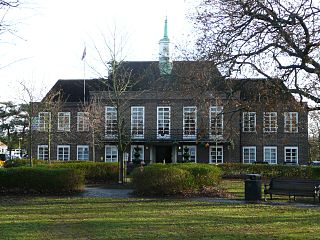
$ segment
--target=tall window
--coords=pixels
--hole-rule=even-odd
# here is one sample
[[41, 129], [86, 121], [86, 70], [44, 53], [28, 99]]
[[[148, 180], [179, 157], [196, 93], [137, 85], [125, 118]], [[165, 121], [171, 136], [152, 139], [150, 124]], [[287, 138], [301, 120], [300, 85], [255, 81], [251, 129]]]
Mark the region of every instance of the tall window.
[[298, 131], [298, 112], [285, 112], [284, 115], [284, 132], [293, 133], [297, 133]]
[[210, 129], [209, 134], [210, 132], [210, 138], [222, 138], [223, 132], [223, 107], [221, 106], [213, 106], [211, 107], [210, 108], [210, 114], [209, 118], [210, 124]]
[[187, 152], [189, 155], [188, 161], [191, 162], [196, 162], [197, 158], [197, 150], [196, 152], [197, 147], [194, 145], [184, 145], [183, 148], [183, 156], [184, 160], [188, 160], [185, 157], [185, 153], [186, 151], [184, 150], [188, 149], [188, 152]]
[[38, 145], [38, 150], [37, 159], [42, 160], [48, 160], [48, 145]]
[[105, 106], [105, 134], [107, 138], [113, 138], [116, 136], [117, 132], [117, 111], [115, 107], [111, 107], [107, 106], [106, 108]]
[[77, 160], [89, 160], [89, 146], [87, 145], [78, 145], [77, 148]]
[[138, 138], [143, 139], [144, 137], [144, 110], [145, 108], [141, 106], [137, 107], [131, 107], [131, 136], [136, 139]]
[[263, 121], [264, 127], [264, 132], [277, 132], [277, 112], [264, 112], [264, 123]]
[[117, 146], [113, 145], [106, 145], [105, 148], [105, 162], [117, 162], [118, 160], [118, 151]]
[[243, 132], [255, 132], [256, 130], [256, 112], [243, 112]]
[[58, 115], [58, 129], [56, 130], [61, 131], [70, 131], [70, 112], [59, 112]]
[[48, 131], [49, 129], [49, 127], [51, 123], [51, 113], [49, 112], [39, 112], [39, 116], [38, 129], [40, 131]]
[[285, 158], [285, 162], [291, 162], [298, 163], [298, 147], [285, 147], [284, 150]]
[[[131, 161], [135, 159], [135, 157], [138, 156], [140, 160], [140, 161], [144, 160], [144, 145], [131, 145]], [[138, 153], [139, 155], [139, 156], [137, 155]], [[135, 155], [136, 153], [136, 156]]]
[[249, 146], [247, 147], [243, 147], [243, 163], [252, 163], [256, 161], [256, 147], [254, 146]]
[[57, 148], [57, 160], [67, 161], [70, 160], [70, 146], [68, 145], [58, 145]]
[[196, 126], [197, 128], [197, 108], [193, 106], [191, 107], [184, 107], [183, 110], [183, 138], [186, 139], [190, 139], [196, 138], [197, 131]]
[[267, 146], [269, 147], [264, 147], [264, 162], [268, 162], [270, 164], [277, 164], [277, 147], [271, 147]]
[[210, 163], [219, 164], [219, 163], [223, 163], [223, 146], [211, 146], [210, 149]]
[[170, 138], [170, 107], [157, 107], [157, 137], [160, 138]]
[[77, 115], [77, 131], [81, 132], [85, 131], [89, 131], [89, 113], [87, 112], [78, 112]]

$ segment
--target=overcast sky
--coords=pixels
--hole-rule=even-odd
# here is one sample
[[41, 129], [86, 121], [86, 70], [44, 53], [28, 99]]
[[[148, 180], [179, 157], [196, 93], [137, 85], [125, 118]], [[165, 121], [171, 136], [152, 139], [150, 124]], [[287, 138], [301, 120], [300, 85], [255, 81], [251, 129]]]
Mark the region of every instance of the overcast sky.
[[164, 19], [168, 15], [169, 31], [169, 37], [173, 45], [178, 43], [187, 36], [188, 22], [186, 15], [188, 11], [186, 0], [78, 0], [29, 0], [25, 1], [21, 0], [22, 4], [20, 9], [10, 9], [4, 19], [14, 24], [15, 36], [11, 34], [1, 35], [0, 62], [0, 70], [1, 88], [0, 101], [12, 100], [16, 101], [20, 100], [19, 82], [23, 81], [37, 92], [40, 97], [59, 79], [92, 78], [96, 76], [87, 65], [85, 72], [81, 58], [85, 44], [87, 51], [86, 60], [90, 65], [94, 65], [96, 53], [93, 45], [101, 46], [103, 33], [107, 38], [116, 26], [118, 35], [126, 35], [128, 39], [124, 45], [125, 49], [123, 56], [126, 60], [158, 60], [159, 41], [163, 34]]

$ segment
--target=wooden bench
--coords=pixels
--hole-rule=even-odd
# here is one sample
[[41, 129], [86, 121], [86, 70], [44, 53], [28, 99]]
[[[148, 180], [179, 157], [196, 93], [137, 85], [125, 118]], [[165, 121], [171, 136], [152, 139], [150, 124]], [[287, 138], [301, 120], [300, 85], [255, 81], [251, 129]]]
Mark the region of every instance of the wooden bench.
[[266, 201], [266, 195], [269, 194], [271, 200], [273, 194], [278, 195], [285, 195], [289, 196], [289, 201], [291, 198], [291, 196], [293, 196], [295, 202], [295, 197], [298, 196], [313, 197], [315, 202], [317, 197], [320, 203], [320, 197], [319, 193], [320, 189], [320, 180], [297, 179], [282, 179], [272, 178], [269, 184], [265, 184], [264, 193], [264, 197]]

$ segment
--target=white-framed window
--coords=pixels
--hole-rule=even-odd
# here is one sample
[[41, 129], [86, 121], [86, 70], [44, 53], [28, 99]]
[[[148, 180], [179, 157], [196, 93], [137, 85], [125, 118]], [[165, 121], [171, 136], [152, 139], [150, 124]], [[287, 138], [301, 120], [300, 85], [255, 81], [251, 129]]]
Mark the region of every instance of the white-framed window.
[[286, 147], [284, 147], [284, 150], [285, 162], [289, 162], [298, 163], [298, 147], [290, 146]]
[[85, 160], [83, 161], [89, 160], [89, 146], [87, 145], [77, 145], [77, 160]]
[[87, 112], [77, 112], [77, 131], [81, 132], [88, 131], [89, 131], [89, 113]]
[[51, 113], [49, 112], [39, 112], [38, 117], [38, 131], [48, 131], [51, 126]]
[[186, 151], [184, 150], [188, 149], [189, 158], [188, 161], [191, 162], [195, 162], [196, 164], [197, 160], [197, 146], [193, 145], [184, 145], [182, 151], [183, 149], [183, 159], [186, 160], [184, 155]]
[[105, 109], [105, 134], [106, 138], [115, 138], [117, 134], [117, 111], [115, 107], [106, 106]]
[[105, 145], [105, 162], [118, 162], [118, 150], [117, 146], [113, 145]]
[[58, 129], [56, 130], [61, 131], [70, 131], [70, 112], [58, 112]]
[[243, 147], [243, 163], [252, 163], [256, 161], [256, 147], [254, 146], [245, 146], [247, 147]]
[[144, 145], [131, 145], [131, 161], [134, 160], [136, 152], [137, 153], [139, 153], [139, 157], [140, 161], [144, 160]]
[[264, 162], [268, 162], [270, 164], [277, 164], [277, 147], [275, 146], [265, 146], [264, 149]]
[[186, 139], [192, 139], [196, 138], [197, 132], [197, 108], [194, 106], [190, 106], [188, 107], [184, 107], [183, 110], [183, 138]]
[[70, 160], [70, 146], [68, 145], [58, 145], [57, 148], [57, 160], [67, 161]]
[[243, 132], [255, 132], [256, 130], [256, 112], [243, 112]]
[[298, 112], [284, 112], [284, 132], [291, 133], [297, 133], [298, 131]]
[[277, 112], [264, 112], [264, 117], [263, 121], [264, 127], [264, 132], [268, 133], [273, 132], [277, 132], [277, 127], [278, 129], [277, 122]]
[[40, 160], [48, 160], [49, 156], [48, 151], [48, 145], [38, 145], [37, 159]]
[[209, 156], [210, 158], [209, 159], [210, 163], [216, 164], [223, 163], [223, 146], [210, 146], [209, 150], [210, 152], [210, 156]]
[[209, 120], [209, 135], [211, 139], [222, 138], [223, 134], [223, 107], [221, 106], [212, 106], [210, 107]]
[[157, 138], [160, 139], [166, 139], [170, 138], [170, 128], [171, 108], [169, 107], [157, 107]]
[[131, 134], [132, 138], [137, 139], [143, 139], [144, 137], [144, 130], [145, 112], [145, 108], [142, 106], [134, 106], [132, 107], [131, 108]]

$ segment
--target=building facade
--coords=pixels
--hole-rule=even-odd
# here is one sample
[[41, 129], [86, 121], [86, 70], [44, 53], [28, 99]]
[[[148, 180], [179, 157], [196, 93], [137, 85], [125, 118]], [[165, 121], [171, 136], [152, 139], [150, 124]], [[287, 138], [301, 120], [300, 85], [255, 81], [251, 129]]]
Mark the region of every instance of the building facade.
[[[164, 35], [160, 42], [159, 62], [123, 62], [116, 67], [122, 81], [130, 73], [125, 90], [120, 92], [116, 86], [117, 80], [113, 75], [106, 79], [78, 80], [59, 80], [42, 101], [37, 103], [38, 113], [35, 117], [33, 156], [39, 159], [66, 160], [88, 160], [116, 162], [123, 158], [128, 161], [137, 158], [149, 163], [171, 163], [189, 161], [193, 162], [219, 164], [232, 162], [245, 163], [266, 162], [270, 164], [306, 164], [308, 160], [308, 117], [306, 105], [295, 100], [281, 81], [261, 79], [232, 79], [223, 77], [212, 63], [187, 61], [171, 62], [169, 55], [169, 43], [166, 21]], [[123, 144], [123, 152], [119, 150], [119, 140]]]

